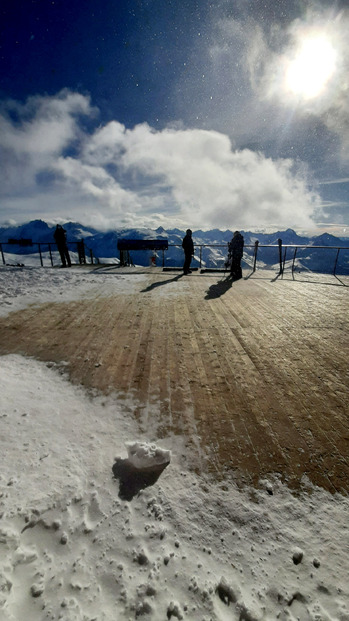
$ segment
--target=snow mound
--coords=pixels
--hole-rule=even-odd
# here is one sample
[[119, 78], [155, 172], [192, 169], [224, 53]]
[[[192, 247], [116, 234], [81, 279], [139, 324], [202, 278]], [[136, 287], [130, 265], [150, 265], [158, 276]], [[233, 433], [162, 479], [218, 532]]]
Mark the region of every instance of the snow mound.
[[151, 469], [169, 464], [171, 459], [171, 451], [158, 447], [157, 445], [144, 442], [129, 442], [125, 443], [128, 453], [128, 461], [133, 467], [140, 470]]

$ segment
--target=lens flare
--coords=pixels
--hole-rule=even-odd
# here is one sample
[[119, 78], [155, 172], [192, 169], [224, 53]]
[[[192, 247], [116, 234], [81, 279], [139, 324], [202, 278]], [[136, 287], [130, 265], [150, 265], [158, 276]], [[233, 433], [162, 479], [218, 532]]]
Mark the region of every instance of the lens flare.
[[315, 37], [310, 37], [304, 40], [294, 59], [290, 61], [286, 73], [286, 89], [297, 95], [306, 99], [310, 99], [316, 97], [321, 94], [335, 70], [336, 62], [336, 52], [328, 39], [324, 36], [317, 36]]

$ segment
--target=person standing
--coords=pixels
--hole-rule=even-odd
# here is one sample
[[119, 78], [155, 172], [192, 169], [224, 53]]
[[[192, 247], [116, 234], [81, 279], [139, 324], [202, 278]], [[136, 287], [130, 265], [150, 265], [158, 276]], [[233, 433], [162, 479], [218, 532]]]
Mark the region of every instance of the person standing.
[[71, 261], [67, 245], [66, 235], [66, 231], [61, 225], [57, 224], [56, 229], [54, 233], [54, 238], [58, 248], [60, 255], [62, 263], [62, 267], [67, 267], [65, 266], [71, 267]]
[[243, 237], [239, 231], [235, 231], [232, 239], [229, 245], [229, 250], [231, 257], [231, 275], [234, 280], [237, 280], [242, 278], [241, 262], [243, 255], [244, 241]]
[[185, 257], [183, 268], [184, 275], [191, 273], [190, 266], [192, 258], [194, 254], [194, 246], [192, 238], [192, 233], [191, 229], [187, 229], [185, 237], [183, 238], [182, 245], [184, 251]]

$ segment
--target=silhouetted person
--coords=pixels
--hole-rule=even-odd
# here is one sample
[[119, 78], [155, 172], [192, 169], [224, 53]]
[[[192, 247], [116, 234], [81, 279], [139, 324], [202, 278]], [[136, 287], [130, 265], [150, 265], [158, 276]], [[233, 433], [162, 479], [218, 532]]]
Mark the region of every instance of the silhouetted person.
[[187, 229], [185, 237], [183, 238], [182, 245], [184, 251], [185, 257], [183, 268], [184, 274], [192, 273], [190, 269], [191, 260], [194, 253], [194, 246], [192, 238], [192, 231], [189, 229]]
[[66, 231], [62, 226], [57, 224], [56, 229], [54, 233], [54, 238], [58, 248], [60, 255], [63, 267], [67, 267], [65, 266], [71, 267], [71, 261], [67, 245], [66, 235]]
[[231, 267], [230, 269], [232, 278], [235, 280], [242, 278], [241, 260], [243, 256], [244, 241], [243, 237], [239, 231], [235, 231], [232, 239], [229, 245], [229, 250], [231, 257]]

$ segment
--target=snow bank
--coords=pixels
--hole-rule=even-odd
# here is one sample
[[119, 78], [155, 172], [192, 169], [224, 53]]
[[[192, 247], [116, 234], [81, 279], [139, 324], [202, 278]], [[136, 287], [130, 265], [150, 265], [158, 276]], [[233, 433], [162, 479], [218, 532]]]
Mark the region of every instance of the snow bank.
[[120, 291], [132, 294], [144, 280], [145, 276], [141, 274], [133, 274], [132, 279], [123, 274], [108, 274], [97, 268], [73, 268], [62, 269], [34, 267], [18, 267], [0, 266], [0, 316], [5, 316], [9, 311], [20, 310], [31, 304], [50, 302], [69, 302], [79, 298], [90, 298], [100, 295], [112, 295]]
[[[262, 480], [258, 489], [239, 490], [232, 479], [219, 483], [185, 469], [185, 438], [171, 437], [161, 439], [162, 449], [150, 438], [142, 437], [132, 416], [134, 402], [116, 396], [91, 398], [82, 389], [72, 386], [56, 367], [14, 355], [2, 357], [0, 363], [0, 448], [2, 459], [0, 482], [0, 618], [9, 621], [73, 620], [148, 619], [159, 621], [166, 619], [235, 620], [254, 621], [275, 620], [349, 621], [348, 556], [348, 497], [335, 496], [309, 485], [296, 497], [278, 480]], [[123, 452], [126, 445], [131, 463], [141, 469], [155, 463], [168, 464], [171, 450], [171, 465], [126, 501], [121, 496], [119, 482], [112, 475], [113, 451]]]

